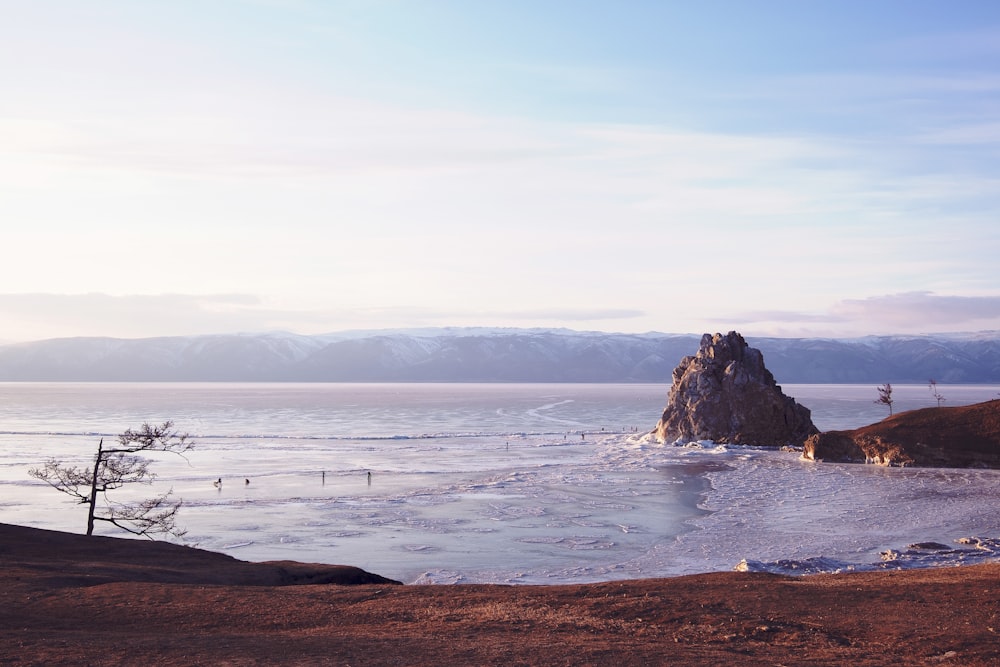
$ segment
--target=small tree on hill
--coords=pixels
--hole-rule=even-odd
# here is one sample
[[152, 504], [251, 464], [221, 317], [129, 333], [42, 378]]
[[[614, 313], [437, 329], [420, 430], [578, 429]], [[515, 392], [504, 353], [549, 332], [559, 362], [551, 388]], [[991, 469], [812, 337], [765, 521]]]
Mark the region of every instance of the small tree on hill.
[[876, 387], [879, 397], [874, 403], [886, 405], [888, 407], [890, 416], [892, 416], [893, 412], [892, 406], [893, 404], [891, 384], [887, 383], [884, 385]]
[[[95, 521], [105, 521], [128, 532], [152, 538], [156, 534], [167, 534], [179, 537], [185, 533], [176, 527], [176, 515], [182, 503], [178, 500], [170, 500], [172, 491], [137, 503], [116, 503], [107, 496], [109, 492], [133, 483], [152, 484], [155, 474], [150, 471], [151, 461], [137, 454], [141, 452], [171, 452], [181, 456], [193, 447], [186, 434], [176, 433], [170, 420], [159, 426], [144, 424], [137, 432], [130, 429], [118, 436], [118, 446], [107, 449], [100, 440], [92, 469], [67, 465], [56, 459], [49, 459], [43, 467], [29, 469], [29, 475], [45, 482], [88, 506], [87, 535], [92, 535]], [[103, 498], [103, 511], [99, 515], [97, 510], [99, 495]]]
[[937, 388], [937, 382], [933, 379], [929, 379], [929, 387], [933, 397], [936, 399], [939, 408], [946, 399], [939, 392]]

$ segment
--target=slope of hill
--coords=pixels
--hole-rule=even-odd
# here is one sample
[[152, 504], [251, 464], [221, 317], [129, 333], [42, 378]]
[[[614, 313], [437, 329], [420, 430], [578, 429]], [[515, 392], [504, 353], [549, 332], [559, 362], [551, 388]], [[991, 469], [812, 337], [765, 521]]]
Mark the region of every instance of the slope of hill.
[[896, 414], [874, 424], [848, 431], [832, 431], [811, 436], [805, 443], [804, 455], [807, 459], [846, 462], [870, 462], [882, 465], [909, 465], [933, 467], [953, 467], [1000, 468], [1000, 399], [965, 406], [923, 408]]
[[[423, 585], [406, 586], [350, 580], [361, 585], [331, 585], [339, 574], [356, 568], [290, 563], [245, 563], [198, 549], [136, 540], [79, 536], [0, 524], [0, 653], [3, 665], [250, 665], [287, 664], [442, 665], [446, 664], [643, 665], [744, 665], [997, 665], [997, 564], [795, 577], [749, 572], [721, 572], [668, 579], [617, 581], [573, 586]], [[319, 579], [284, 576], [319, 573]]]
[[[627, 334], [525, 329], [443, 329], [358, 332], [311, 336], [282, 333], [127, 339], [99, 338], [66, 338], [0, 346], [0, 381], [344, 381], [509, 382], [668, 382], [680, 359], [698, 350], [700, 336], [687, 334]], [[1000, 383], [1000, 331], [979, 334], [869, 337], [858, 339], [809, 339], [747, 338], [748, 342], [762, 351], [767, 365], [780, 383], [925, 383], [931, 377], [943, 383]]]

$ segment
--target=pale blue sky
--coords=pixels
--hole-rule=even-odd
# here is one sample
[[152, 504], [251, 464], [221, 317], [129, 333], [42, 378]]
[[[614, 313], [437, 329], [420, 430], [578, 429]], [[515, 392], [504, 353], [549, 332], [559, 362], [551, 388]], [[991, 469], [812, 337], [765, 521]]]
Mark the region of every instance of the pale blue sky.
[[1000, 4], [992, 2], [498, 2], [247, 0], [192, 2], [0, 0], [0, 213], [5, 236], [0, 264], [0, 341], [79, 335], [143, 336], [284, 329], [301, 333], [416, 326], [553, 326], [604, 331], [697, 333], [735, 329], [747, 335], [832, 336], [1000, 329]]

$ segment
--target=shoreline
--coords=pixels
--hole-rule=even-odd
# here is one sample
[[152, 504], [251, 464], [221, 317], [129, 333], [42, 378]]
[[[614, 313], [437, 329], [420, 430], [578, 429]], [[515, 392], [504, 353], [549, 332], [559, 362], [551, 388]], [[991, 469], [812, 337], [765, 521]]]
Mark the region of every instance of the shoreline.
[[[159, 491], [171, 488], [185, 501], [183, 522], [191, 544], [255, 561], [288, 560], [349, 563], [410, 582], [424, 575], [463, 582], [567, 584], [728, 571], [745, 560], [763, 563], [832, 559], [859, 567], [878, 563], [882, 551], [902, 551], [912, 543], [1000, 536], [994, 508], [1000, 499], [999, 471], [968, 469], [897, 469], [803, 461], [798, 454], [779, 454], [770, 449], [666, 447], [643, 441], [636, 433], [603, 432], [600, 438], [537, 437], [527, 433], [507, 439], [512, 422], [535, 426], [585, 419], [600, 420], [649, 401], [646, 393], [599, 392], [593, 405], [574, 393], [550, 395], [548, 391], [483, 392], [474, 403], [450, 389], [434, 396], [435, 411], [427, 412], [425, 396], [416, 396], [406, 410], [388, 410], [383, 403], [372, 404], [408, 433], [434, 432], [434, 438], [364, 443], [328, 438], [330, 414], [318, 422], [298, 423], [318, 397], [249, 402], [245, 408], [259, 408], [243, 435], [227, 435], [227, 412], [212, 406], [242, 404], [230, 392], [214, 393], [206, 405], [152, 388], [138, 403], [206, 410], [206, 436], [191, 461], [157, 461]], [[94, 444], [90, 435], [57, 440], [7, 436], [4, 484], [11, 490], [4, 508], [7, 521], [73, 531], [85, 517], [50, 489], [32, 482], [23, 470], [44, 455], [89, 459]], [[86, 410], [90, 394], [50, 404], [66, 413], [62, 418], [120, 418], [119, 392], [101, 397], [106, 412]], [[309, 440], [261, 440], [260, 433], [311, 433]], [[49, 423], [49, 411], [14, 411], [18, 419]], [[471, 441], [466, 423], [473, 420], [485, 430]], [[350, 430], [367, 421], [350, 411]], [[220, 474], [228, 478], [223, 489], [211, 485]], [[365, 470], [374, 470], [374, 485], [365, 485]], [[449, 429], [442, 427], [436, 411], [443, 409]], [[873, 401], [852, 395], [847, 405]], [[712, 486], [687, 478], [708, 476]]]
[[[407, 583], [468, 584], [570, 585], [732, 571], [746, 561], [759, 571], [794, 574], [819, 569], [830, 572], [884, 568], [879, 554], [892, 551], [903, 555], [894, 567], [933, 567], [950, 564], [955, 553], [922, 552], [907, 554], [909, 544], [941, 541], [952, 552], [965, 548], [955, 541], [978, 536], [988, 538], [992, 549], [997, 537], [995, 515], [987, 511], [999, 490], [980, 487], [995, 478], [996, 472], [964, 469], [886, 468], [853, 464], [819, 464], [801, 459], [799, 454], [763, 448], [667, 448], [680, 455], [663, 464], [661, 448], [638, 445], [638, 450], [608, 448], [628, 462], [619, 473], [627, 479], [641, 469], [667, 485], [686, 508], [667, 525], [642, 525], [616, 537], [647, 545], [613, 560], [602, 561], [612, 550], [541, 544], [542, 548], [580, 555], [580, 560], [561, 569], [533, 569], [517, 552], [520, 542], [509, 542], [510, 553], [492, 557], [504, 567], [455, 568], [463, 554], [432, 548], [403, 554], [403, 559], [418, 553], [424, 564], [407, 569], [394, 566], [400, 557], [373, 545], [366, 551], [359, 550], [358, 537], [349, 536], [332, 548], [318, 549], [308, 543], [292, 541], [275, 549], [249, 542], [246, 547], [222, 548], [195, 535], [189, 544], [250, 561], [298, 560], [318, 563], [347, 562]], [[948, 493], [947, 512], [939, 511], [941, 474], [962, 482]], [[813, 503], [793, 503], [785, 488], [805, 488]], [[416, 545], [433, 545], [440, 535], [416, 533], [408, 541]], [[75, 523], [67, 528], [25, 522], [38, 528], [75, 531]], [[661, 494], [660, 487], [649, 487], [641, 493]], [[619, 469], [618, 460], [603, 461], [610, 468]], [[905, 517], [922, 517], [914, 523]], [[925, 564], [914, 564], [915, 556]]]

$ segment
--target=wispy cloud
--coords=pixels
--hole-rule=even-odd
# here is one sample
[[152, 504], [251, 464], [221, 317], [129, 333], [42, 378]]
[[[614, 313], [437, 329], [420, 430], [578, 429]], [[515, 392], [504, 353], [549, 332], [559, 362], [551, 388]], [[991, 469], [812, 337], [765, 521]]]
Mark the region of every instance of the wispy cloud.
[[561, 308], [515, 311], [485, 312], [481, 314], [488, 321], [496, 321], [511, 320], [516, 321], [529, 320], [535, 322], [542, 321], [555, 322], [570, 322], [612, 320], [627, 320], [645, 316], [647, 313], [638, 309], [611, 308], [573, 309]]
[[1000, 296], [975, 296], [939, 295], [926, 291], [909, 292], [838, 301], [817, 312], [806, 312], [787, 310], [757, 311], [734, 314], [730, 319], [742, 326], [756, 331], [786, 335], [809, 335], [852, 336], [870, 334], [907, 334], [955, 332], [973, 330], [1000, 330]]
[[260, 314], [260, 300], [254, 296], [242, 294], [192, 296], [176, 294], [115, 296], [97, 293], [83, 294], [0, 294], [0, 317], [5, 322], [4, 335], [21, 340], [73, 336], [87, 336], [148, 337], [158, 335], [184, 335], [236, 331], [248, 327], [253, 330], [263, 329], [268, 319]]
[[872, 297], [858, 300], [844, 300], [831, 307], [832, 314], [846, 321], [857, 322], [879, 322], [882, 328], [893, 327], [901, 331], [912, 331], [917, 329], [954, 331], [958, 328], [990, 326], [996, 327], [1000, 318], [1000, 296], [967, 296], [939, 295], [924, 291], [913, 292]]
[[954, 145], [976, 145], [1000, 143], [1000, 122], [974, 122], [969, 124], [953, 123], [945, 128], [916, 136], [915, 141], [931, 144]]
[[563, 308], [511, 311], [481, 309], [472, 311], [409, 307], [301, 309], [276, 307], [255, 295], [245, 294], [201, 295], [166, 294], [162, 295], [116, 295], [90, 293], [86, 294], [0, 294], [0, 317], [5, 323], [6, 342], [76, 336], [107, 336], [125, 338], [284, 330], [298, 333], [317, 334], [348, 329], [464, 325], [500, 326], [505, 322], [525, 323], [529, 326], [560, 326], [566, 323], [610, 321], [625, 321], [646, 315], [640, 310], [620, 308], [601, 308], [579, 309]]

